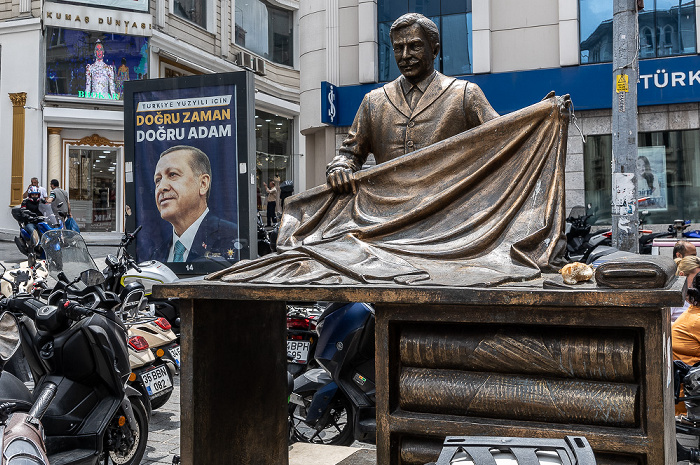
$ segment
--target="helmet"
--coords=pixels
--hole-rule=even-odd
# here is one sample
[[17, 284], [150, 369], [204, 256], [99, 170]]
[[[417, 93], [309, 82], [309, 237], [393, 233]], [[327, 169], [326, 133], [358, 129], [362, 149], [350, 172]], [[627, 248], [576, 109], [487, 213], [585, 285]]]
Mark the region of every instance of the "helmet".
[[34, 186], [30, 186], [28, 190], [28, 197], [31, 197], [36, 194], [38, 196], [42, 195], [38, 187]]

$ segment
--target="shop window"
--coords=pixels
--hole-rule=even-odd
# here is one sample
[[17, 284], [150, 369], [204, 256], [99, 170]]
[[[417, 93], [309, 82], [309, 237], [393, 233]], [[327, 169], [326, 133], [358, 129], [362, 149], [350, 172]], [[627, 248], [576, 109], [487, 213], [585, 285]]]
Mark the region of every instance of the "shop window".
[[185, 19], [207, 30], [207, 6], [208, 0], [173, 0], [172, 5], [172, 11], [175, 15]]
[[[638, 16], [640, 35], [640, 58], [652, 58], [696, 53], [695, 12], [695, 1], [667, 0], [645, 0], [645, 10], [640, 11]], [[612, 61], [612, 53], [613, 3], [596, 0], [579, 0], [580, 39], [581, 63], [596, 63]]]
[[432, 20], [437, 26], [440, 31], [441, 39], [441, 48], [438, 56], [435, 61], [435, 68], [447, 75], [454, 76], [469, 74], [472, 72], [472, 11], [471, 0], [378, 0], [377, 4], [378, 12], [378, 31], [379, 81], [390, 81], [399, 76], [400, 72], [395, 60], [389, 32], [391, 26], [398, 17], [409, 12], [421, 13]]
[[276, 63], [293, 66], [293, 11], [287, 10], [275, 7], [263, 0], [248, 0], [244, 2], [235, 2], [235, 44]]
[[[640, 133], [638, 137], [638, 149], [637, 170], [639, 209], [645, 213], [645, 222], [657, 224], [671, 224], [676, 218], [700, 222], [700, 130]], [[600, 224], [609, 224], [611, 220], [611, 179], [612, 135], [587, 136], [584, 146], [585, 188], [586, 203], [591, 204], [596, 215], [596, 221]]]
[[69, 184], [68, 188], [72, 215], [83, 232], [108, 231], [116, 231], [117, 173], [118, 150], [105, 148], [77, 147], [69, 149]]
[[148, 77], [148, 38], [99, 32], [81, 31], [47, 26], [46, 55], [46, 95], [72, 96], [89, 99], [112, 100], [123, 100], [124, 81], [144, 79]]
[[265, 186], [269, 187], [270, 181], [274, 181], [279, 189], [279, 183], [293, 179], [293, 167], [294, 157], [292, 151], [293, 120], [257, 110], [255, 115], [256, 131], [256, 172], [257, 204], [258, 210], [265, 211], [267, 193]]

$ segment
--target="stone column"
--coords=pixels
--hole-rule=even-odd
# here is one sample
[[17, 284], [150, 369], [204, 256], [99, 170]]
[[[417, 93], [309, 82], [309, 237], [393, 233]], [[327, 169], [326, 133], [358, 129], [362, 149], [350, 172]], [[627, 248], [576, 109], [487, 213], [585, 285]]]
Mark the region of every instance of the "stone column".
[[56, 128], [50, 127], [48, 130], [48, 142], [47, 165], [48, 165], [47, 172], [47, 184], [49, 184], [51, 179], [58, 179], [62, 187], [66, 188], [61, 178], [62, 168], [62, 140], [61, 135], [62, 128]]
[[25, 108], [27, 97], [25, 92], [8, 93], [13, 106], [12, 152], [11, 179], [11, 187], [10, 206], [17, 206], [22, 202], [23, 186], [25, 134]]
[[31, 14], [31, 0], [20, 0], [19, 4], [20, 8], [20, 15], [24, 15]]

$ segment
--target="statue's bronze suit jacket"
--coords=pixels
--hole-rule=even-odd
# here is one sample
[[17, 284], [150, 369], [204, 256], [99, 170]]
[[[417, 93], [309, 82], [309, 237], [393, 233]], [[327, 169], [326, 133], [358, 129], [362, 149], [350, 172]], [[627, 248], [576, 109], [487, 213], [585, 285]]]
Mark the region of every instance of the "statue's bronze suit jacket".
[[397, 157], [443, 140], [479, 125], [498, 116], [489, 103], [480, 88], [474, 83], [445, 76], [437, 71], [436, 75], [413, 110], [411, 110], [404, 96], [401, 85], [402, 76], [381, 88], [373, 90], [364, 97], [348, 135], [340, 148], [339, 153], [328, 166], [328, 170], [338, 167], [349, 168], [355, 171], [359, 170], [365, 161], [369, 153], [373, 153], [377, 163], [382, 163]]

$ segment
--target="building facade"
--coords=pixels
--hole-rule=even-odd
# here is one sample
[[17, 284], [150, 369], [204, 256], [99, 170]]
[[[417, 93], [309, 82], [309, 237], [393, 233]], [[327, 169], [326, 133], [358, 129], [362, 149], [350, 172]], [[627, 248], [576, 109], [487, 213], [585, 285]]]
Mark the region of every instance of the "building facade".
[[[129, 210], [125, 197], [123, 88], [125, 81], [246, 70], [255, 74], [256, 170], [254, 180], [262, 194], [254, 208], [263, 208], [265, 191], [262, 185], [277, 177], [305, 186], [299, 162], [305, 140], [299, 136], [300, 98], [298, 15], [299, 0], [74, 0], [70, 2], [35, 0], [0, 0], [0, 135], [5, 142], [0, 155], [4, 161], [3, 184], [0, 200], [9, 206], [18, 205], [32, 177], [37, 177], [46, 188], [54, 177], [69, 192], [73, 215], [84, 233], [118, 233], [124, 229], [125, 215]], [[16, 236], [17, 225], [8, 208], [0, 214], [0, 232]]]
[[[441, 53], [434, 64], [445, 74], [478, 83], [500, 115], [540, 101], [550, 90], [572, 96], [575, 118], [569, 129], [566, 169], [566, 197], [567, 213], [573, 206], [590, 204], [598, 224], [610, 223], [612, 134], [612, 103], [616, 92], [612, 68], [612, 2], [604, 0], [530, 0], [519, 2], [501, 0], [301, 0], [300, 5], [301, 132], [306, 139], [306, 171], [309, 185], [324, 183], [326, 163], [336, 154], [364, 94], [398, 76], [387, 30], [396, 18], [406, 12], [419, 12], [431, 18], [441, 30]], [[639, 13], [639, 57], [638, 108], [639, 153], [638, 164], [640, 209], [647, 211], [646, 223], [667, 224], [678, 218], [700, 222], [700, 58], [698, 54], [700, 7], [695, 1], [673, 0], [645, 0], [645, 9]]]

